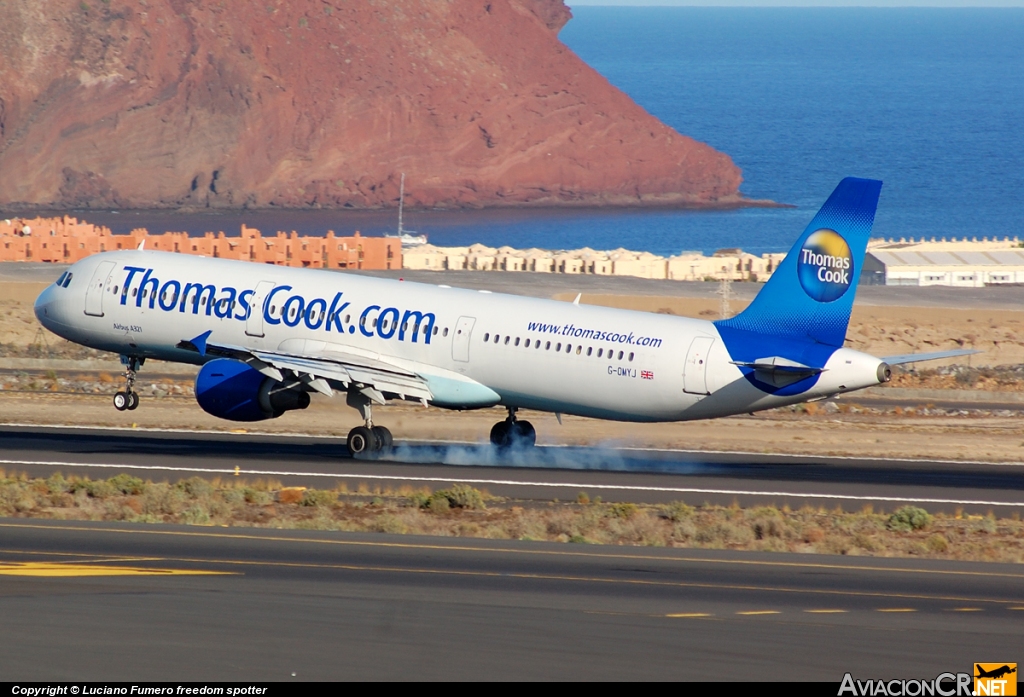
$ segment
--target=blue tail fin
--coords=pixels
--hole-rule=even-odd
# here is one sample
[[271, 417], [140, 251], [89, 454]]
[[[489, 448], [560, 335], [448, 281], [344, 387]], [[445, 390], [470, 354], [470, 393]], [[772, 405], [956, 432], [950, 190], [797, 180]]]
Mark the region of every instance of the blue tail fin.
[[747, 331], [783, 339], [811, 341], [840, 348], [844, 343], [858, 280], [874, 218], [882, 181], [846, 177], [840, 183], [750, 305], [740, 315], [714, 323], [721, 329]]

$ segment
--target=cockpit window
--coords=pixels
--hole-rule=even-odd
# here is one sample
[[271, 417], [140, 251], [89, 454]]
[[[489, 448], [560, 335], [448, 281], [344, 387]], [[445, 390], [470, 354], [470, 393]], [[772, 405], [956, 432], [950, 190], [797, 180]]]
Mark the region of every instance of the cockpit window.
[[69, 274], [66, 270], [57, 280], [55, 283], [57, 286], [62, 287], [64, 282]]
[[73, 273], [69, 272], [68, 271], [67, 276], [67, 277], [64, 282], [62, 287], [67, 288], [70, 284], [73, 278]]

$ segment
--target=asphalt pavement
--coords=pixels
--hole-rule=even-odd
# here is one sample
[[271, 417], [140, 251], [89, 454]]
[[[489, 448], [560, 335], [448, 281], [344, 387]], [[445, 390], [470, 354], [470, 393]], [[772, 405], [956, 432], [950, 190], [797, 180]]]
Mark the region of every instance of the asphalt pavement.
[[365, 679], [439, 680], [820, 680], [838, 683], [847, 670], [856, 678], [932, 678], [944, 671], [971, 671], [973, 661], [1017, 661], [1024, 613], [1024, 569], [1008, 565], [595, 546], [339, 533], [21, 520], [0, 520], [0, 596], [2, 675], [8, 681], [360, 680]]

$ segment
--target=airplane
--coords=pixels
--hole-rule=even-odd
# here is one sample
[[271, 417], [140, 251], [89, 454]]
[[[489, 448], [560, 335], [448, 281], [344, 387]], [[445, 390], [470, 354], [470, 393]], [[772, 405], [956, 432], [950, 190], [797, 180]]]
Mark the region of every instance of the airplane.
[[880, 358], [842, 347], [882, 182], [850, 177], [840, 183], [749, 306], [733, 318], [711, 321], [572, 303], [318, 270], [281, 267], [139, 249], [99, 253], [75, 263], [39, 296], [33, 310], [43, 326], [69, 341], [121, 355], [126, 383], [112, 398], [118, 410], [138, 408], [135, 377], [147, 358], [201, 365], [194, 386], [198, 406], [215, 417], [241, 422], [258, 421], [309, 407], [311, 393], [344, 394], [346, 403], [360, 412], [364, 423], [349, 432], [346, 445], [355, 456], [373, 457], [389, 451], [394, 441], [389, 429], [373, 422], [373, 406], [400, 399], [457, 411], [503, 406], [508, 416], [491, 428], [490, 441], [501, 449], [534, 446], [537, 431], [516, 413], [523, 409], [629, 422], [669, 422], [725, 417], [830, 397], [890, 381], [891, 365], [965, 355], [974, 351], [958, 350]]
[[1016, 672], [1016, 667], [1011, 668], [1009, 665], [1004, 665], [998, 668], [988, 671], [981, 668], [980, 665], [976, 664], [978, 674], [973, 677], [979, 678], [991, 678], [998, 679]]

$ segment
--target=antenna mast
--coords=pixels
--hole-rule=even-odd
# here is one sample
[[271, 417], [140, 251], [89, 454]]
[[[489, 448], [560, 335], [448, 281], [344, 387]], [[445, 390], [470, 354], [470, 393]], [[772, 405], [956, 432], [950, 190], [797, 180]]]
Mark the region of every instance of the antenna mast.
[[404, 196], [404, 185], [405, 175], [404, 172], [401, 174], [400, 191], [399, 213], [398, 220], [398, 228], [397, 233], [400, 238], [403, 234], [403, 218]]

